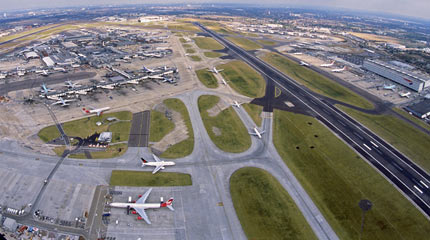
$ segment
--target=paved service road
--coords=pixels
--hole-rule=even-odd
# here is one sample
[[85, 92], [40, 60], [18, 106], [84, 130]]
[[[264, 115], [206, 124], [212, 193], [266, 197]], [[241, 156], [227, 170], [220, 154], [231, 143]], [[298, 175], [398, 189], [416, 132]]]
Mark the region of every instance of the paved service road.
[[269, 80], [272, 81], [286, 93], [292, 96], [302, 103], [310, 110], [314, 113], [315, 117], [337, 134], [348, 144], [360, 154], [403, 192], [429, 218], [430, 214], [430, 176], [417, 165], [389, 144], [372, 132], [336, 108], [331, 104], [323, 100], [319, 99], [316, 95], [273, 67], [253, 55], [238, 47], [215, 32], [209, 30], [198, 23], [195, 24], [200, 27], [206, 32], [236, 54], [242, 59], [262, 74]]
[[150, 115], [150, 111], [144, 111], [137, 113], [133, 114], [132, 125], [130, 131], [130, 135], [128, 145], [130, 147], [148, 147], [149, 135]]

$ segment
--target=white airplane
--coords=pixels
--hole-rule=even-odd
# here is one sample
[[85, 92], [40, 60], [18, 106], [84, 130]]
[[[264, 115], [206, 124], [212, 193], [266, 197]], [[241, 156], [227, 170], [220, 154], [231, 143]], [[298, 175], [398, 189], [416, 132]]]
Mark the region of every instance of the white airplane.
[[152, 174], [154, 174], [158, 172], [160, 170], [164, 170], [165, 168], [165, 166], [174, 166], [175, 164], [175, 162], [170, 161], [164, 162], [166, 161], [161, 161], [156, 155], [152, 154], [153, 158], [154, 158], [155, 162], [149, 162], [147, 161], [143, 158], [141, 158], [142, 164], [141, 166], [143, 167], [146, 166], [151, 166], [156, 168], [152, 171]]
[[9, 75], [7, 73], [0, 73], [0, 79], [4, 79]]
[[106, 107], [97, 109], [95, 109], [91, 107], [90, 108], [90, 109], [83, 108], [83, 111], [88, 114], [96, 114], [98, 116], [102, 115], [103, 113], [104, 112], [110, 109], [110, 107]]
[[238, 108], [240, 108], [240, 106], [244, 103], [239, 103], [236, 101], [234, 101], [232, 105]]
[[139, 220], [146, 220], [144, 221], [148, 224], [152, 224], [145, 212], [145, 209], [154, 209], [168, 207], [171, 211], [175, 211], [172, 205], [174, 199], [170, 198], [167, 202], [163, 202], [162, 197], [160, 203], [146, 203], [146, 199], [147, 199], [152, 190], [152, 188], [149, 189], [149, 190], [134, 203], [132, 202], [124, 203], [114, 202], [109, 204], [109, 206], [117, 208], [125, 208], [127, 209], [127, 213], [128, 215], [131, 208], [132, 210], [131, 214], [136, 214], [140, 215], [136, 218]]
[[44, 83], [41, 85], [41, 93], [45, 94], [45, 95], [49, 93], [49, 92], [53, 92], [56, 91], [52, 89], [47, 87]]
[[71, 105], [67, 103], [70, 102], [77, 101], [74, 99], [67, 99], [65, 100], [61, 97], [59, 97], [59, 101], [53, 103], [50, 105], [54, 105], [61, 104], [62, 107], [65, 107]]
[[335, 69], [331, 70], [332, 72], [339, 73], [344, 72], [342, 71], [346, 70], [346, 66], [342, 67], [344, 68], [339, 69]]
[[44, 69], [45, 70], [42, 70], [40, 74], [43, 76], [47, 76], [51, 73], [49, 71]]
[[409, 98], [411, 93], [409, 92], [405, 92], [403, 93], [399, 93], [400, 96], [403, 97]]
[[147, 73], [154, 73], [155, 71], [155, 70], [148, 68], [147, 69], [144, 65], [143, 67], [143, 71]]
[[207, 70], [210, 72], [217, 74], [222, 71], [223, 71], [223, 69], [219, 69], [219, 70], [215, 68], [217, 67], [212, 67], [214, 68]]
[[333, 60], [331, 63], [327, 64], [322, 64], [319, 66], [324, 67], [330, 67], [334, 65], [335, 61]]
[[165, 78], [163, 76], [159, 75], [152, 75], [148, 77], [151, 79], [155, 79], [164, 80]]
[[297, 53], [293, 53], [293, 55], [303, 55], [303, 53], [299, 52], [295, 52]]
[[300, 61], [300, 65], [303, 66], [309, 66], [309, 64], [303, 61]]
[[166, 82], [173, 84], [177, 82], [172, 78], [164, 78], [163, 82], [162, 80], [163, 83]]
[[106, 85], [100, 85], [99, 87], [103, 89], [107, 89], [112, 90], [115, 88], [115, 84], [110, 84]]
[[81, 85], [74, 83], [73, 82], [69, 80], [70, 81], [66, 81], [65, 83], [65, 87], [66, 86], [69, 88], [74, 88], [82, 86]]
[[261, 133], [255, 126], [253, 129], [254, 132], [250, 132], [249, 134], [256, 136], [261, 139], [262, 138], [262, 134], [266, 132], [265, 131], [261, 131]]
[[131, 84], [139, 84], [139, 81], [135, 79], [130, 79], [132, 80], [127, 80], [126, 83]]
[[387, 90], [391, 90], [394, 91], [396, 87], [396, 85], [392, 84], [393, 85], [388, 85], [384, 84], [383, 87], [383, 89]]
[[221, 82], [225, 85], [227, 85], [227, 83], [224, 79], [224, 78], [221, 77]]

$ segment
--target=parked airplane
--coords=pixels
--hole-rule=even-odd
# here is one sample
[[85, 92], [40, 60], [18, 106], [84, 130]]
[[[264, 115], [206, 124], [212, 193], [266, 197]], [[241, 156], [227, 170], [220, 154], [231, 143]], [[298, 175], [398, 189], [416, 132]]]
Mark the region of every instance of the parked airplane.
[[238, 108], [240, 108], [240, 106], [244, 103], [239, 103], [236, 101], [234, 101], [232, 105]]
[[177, 82], [172, 78], [163, 78], [165, 79], [161, 82], [167, 82], [173, 84]]
[[297, 53], [293, 53], [293, 55], [303, 55], [303, 53], [299, 52], [295, 52]]
[[130, 202], [126, 203], [122, 203], [114, 202], [109, 204], [109, 206], [119, 208], [126, 208], [127, 210], [127, 214], [129, 214], [130, 210], [132, 210], [132, 214], [137, 214], [139, 215], [138, 220], [142, 220], [143, 218], [147, 224], [151, 224], [151, 222], [145, 212], [145, 209], [152, 209], [168, 207], [171, 211], [175, 211], [172, 205], [174, 199], [170, 198], [167, 202], [163, 202], [162, 197], [160, 203], [146, 203], [146, 199], [147, 199], [152, 190], [152, 188], [149, 189], [149, 190], [134, 203]]
[[333, 60], [331, 63], [327, 64], [322, 64], [319, 66], [324, 67], [330, 67], [334, 65], [335, 61]]
[[303, 61], [300, 61], [300, 65], [303, 66], [309, 66], [309, 64]]
[[396, 85], [392, 84], [393, 85], [388, 85], [384, 84], [383, 87], [383, 89], [387, 90], [391, 90], [394, 91], [396, 87]]
[[43, 76], [47, 76], [51, 73], [49, 71], [44, 69], [45, 70], [42, 70], [40, 74]]
[[139, 81], [135, 79], [129, 79], [131, 80], [127, 80], [126, 83], [131, 84], [139, 84]]
[[222, 69], [217, 70], [216, 67], [212, 67], [214, 68], [207, 70], [210, 72], [217, 74], [222, 71], [224, 70]]
[[90, 108], [90, 109], [83, 108], [83, 111], [86, 113], [90, 114], [94, 114], [94, 113], [98, 116], [102, 115], [103, 113], [104, 112], [110, 109], [110, 107], [106, 107], [97, 109], [95, 109], [91, 107]]
[[143, 67], [143, 71], [147, 73], [154, 73], [155, 71], [155, 70], [148, 68], [147, 69], [144, 65]]
[[74, 88], [82, 86], [81, 85], [74, 83], [73, 82], [69, 80], [70, 81], [66, 81], [65, 83], [65, 87], [66, 86], [69, 88]]
[[156, 168], [152, 171], [152, 175], [153, 174], [157, 173], [160, 169], [163, 170], [165, 169], [165, 166], [171, 166], [175, 165], [175, 162], [170, 161], [164, 162], [166, 161], [161, 161], [156, 155], [152, 154], [153, 158], [154, 158], [155, 162], [149, 162], [147, 161], [143, 158], [141, 158], [142, 164], [141, 166], [143, 167], [146, 166], [151, 166]]
[[100, 88], [105, 89], [113, 90], [115, 88], [116, 84], [108, 84], [106, 85], [99, 85]]
[[227, 83], [224, 79], [224, 78], [221, 77], [221, 82], [225, 85], [227, 85]]
[[41, 93], [45, 94], [45, 95], [49, 93], [49, 92], [53, 92], [56, 91], [52, 89], [47, 87], [44, 83], [41, 85]]
[[59, 101], [52, 103], [52, 105], [62, 104], [60, 105], [63, 107], [65, 107], [71, 105], [69, 104], [68, 103], [68, 102], [77, 101], [74, 99], [67, 99], [65, 100], [61, 97], [59, 97]]
[[411, 93], [409, 92], [405, 92], [403, 93], [399, 93], [400, 96], [403, 97], [409, 98]]
[[4, 79], [9, 75], [7, 73], [0, 73], [0, 79]]
[[254, 132], [250, 132], [249, 134], [256, 136], [261, 139], [262, 138], [262, 134], [266, 132], [265, 131], [261, 131], [261, 133], [255, 126], [253, 129]]
[[331, 70], [332, 72], [339, 73], [344, 72], [342, 71], [346, 70], [346, 66], [342, 67], [344, 68], [339, 69], [335, 69]]

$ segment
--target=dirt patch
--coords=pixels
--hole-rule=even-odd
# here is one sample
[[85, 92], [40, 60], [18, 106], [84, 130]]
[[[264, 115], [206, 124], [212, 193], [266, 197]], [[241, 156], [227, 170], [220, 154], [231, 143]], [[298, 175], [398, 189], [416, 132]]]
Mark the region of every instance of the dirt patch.
[[215, 106], [214, 106], [210, 109], [207, 110], [208, 114], [210, 117], [214, 117], [216, 116], [222, 111], [230, 107], [230, 104], [221, 99], [220, 100]]
[[155, 110], [166, 114], [171, 121], [175, 124], [175, 128], [169, 133], [160, 140], [160, 141], [153, 144], [152, 147], [162, 152], [166, 151], [169, 147], [178, 143], [188, 138], [189, 137], [188, 132], [188, 130], [182, 117], [181, 114], [175, 111], [169, 109], [162, 103], [157, 105], [154, 109]]
[[220, 136], [222, 134], [220, 129], [216, 127], [212, 127], [212, 128], [213, 133], [217, 136]]

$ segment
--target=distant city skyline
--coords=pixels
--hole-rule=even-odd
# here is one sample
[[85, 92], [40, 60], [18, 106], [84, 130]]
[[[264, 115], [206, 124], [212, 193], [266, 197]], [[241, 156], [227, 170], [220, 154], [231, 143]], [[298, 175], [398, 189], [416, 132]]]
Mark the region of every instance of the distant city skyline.
[[[278, 5], [284, 7], [284, 6], [299, 7], [310, 7], [316, 9], [320, 7], [326, 8], [368, 11], [378, 13], [388, 13], [406, 16], [410, 16], [430, 20], [430, 15], [428, 12], [430, 8], [430, 0], [363, 0], [359, 1], [355, 0], [270, 0], [263, 3], [272, 6]], [[5, 11], [16, 10], [41, 8], [70, 7], [76, 6], [116, 4], [164, 4], [181, 3], [188, 4], [227, 3], [259, 4], [262, 5], [262, 1], [252, 0], [235, 0], [231, 1], [225, 0], [216, 1], [210, 0], [194, 0], [190, 1], [170, 0], [150, 0], [152, 1], [144, 0], [93, 0], [89, 1], [83, 0], [36, 0], [0, 0], [0, 9]]]

